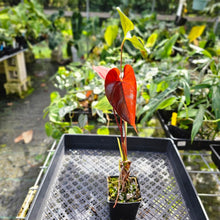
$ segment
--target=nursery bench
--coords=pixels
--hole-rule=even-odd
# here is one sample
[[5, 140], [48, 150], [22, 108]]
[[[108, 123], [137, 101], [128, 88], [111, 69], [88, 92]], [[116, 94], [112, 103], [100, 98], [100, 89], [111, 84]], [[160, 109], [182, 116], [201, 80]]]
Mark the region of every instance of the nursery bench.
[[7, 95], [10, 93], [18, 93], [20, 97], [21, 96], [23, 91], [27, 91], [27, 86], [30, 86], [30, 79], [27, 75], [25, 62], [24, 51], [26, 50], [20, 50], [10, 55], [6, 55], [0, 58], [0, 62], [3, 62], [4, 64], [4, 72], [6, 75], [6, 83], [4, 83], [4, 87]]

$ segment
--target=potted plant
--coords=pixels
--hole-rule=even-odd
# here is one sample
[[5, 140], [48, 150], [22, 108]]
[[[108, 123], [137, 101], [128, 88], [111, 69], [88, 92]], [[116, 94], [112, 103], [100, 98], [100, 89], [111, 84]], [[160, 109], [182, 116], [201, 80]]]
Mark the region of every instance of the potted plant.
[[61, 19], [63, 18], [64, 14], [65, 13], [61, 10], [58, 12], [56, 12], [52, 14], [49, 18], [51, 24], [48, 29], [48, 46], [51, 51], [51, 60], [59, 63], [62, 61], [63, 57], [62, 50], [62, 46], [63, 38], [62, 29], [64, 29], [64, 27], [63, 23]]
[[[196, 141], [206, 140], [205, 139], [210, 141], [215, 139], [219, 134], [219, 99], [220, 95], [218, 75], [219, 69], [219, 64], [213, 56], [207, 51], [201, 48], [200, 49], [200, 53], [198, 58], [197, 58], [197, 68], [193, 70], [188, 70], [184, 68], [180, 69], [175, 69], [175, 65], [171, 70], [164, 72], [160, 70], [156, 76], [152, 80], [149, 84], [147, 94], [148, 92], [150, 98], [147, 103], [138, 116], [142, 118], [142, 123], [147, 120], [158, 110], [163, 123], [165, 123], [165, 131], [169, 136], [182, 144], [186, 144], [183, 139], [187, 140], [188, 146], [199, 146], [208, 147], [208, 144], [204, 142], [204, 144]], [[165, 113], [160, 110], [166, 110], [166, 113]], [[194, 49], [199, 48], [194, 46]]]
[[1, 25], [0, 23], [1, 31], [9, 38], [15, 39], [13, 44], [17, 46], [17, 50], [23, 49], [28, 47], [28, 50], [25, 51], [25, 59], [27, 63], [34, 61], [34, 55], [32, 49], [32, 44], [38, 43], [41, 36], [45, 34], [45, 29], [50, 25], [50, 21], [46, 17], [40, 4], [37, 3], [36, 0], [32, 0], [28, 1], [26, 0], [13, 7], [7, 7], [1, 11]]
[[121, 44], [120, 69], [115, 67], [110, 69], [102, 66], [95, 66], [94, 69], [105, 81], [105, 93], [108, 100], [113, 107], [113, 111], [121, 136], [120, 142], [118, 138], [118, 144], [122, 161], [119, 162], [119, 169], [120, 171], [119, 176], [108, 177], [107, 181], [108, 183], [108, 200], [110, 207], [110, 214], [112, 219], [135, 219], [136, 214], [141, 200], [140, 188], [136, 177], [130, 177], [130, 169], [131, 161], [128, 160], [127, 151], [127, 123], [133, 126], [133, 127], [137, 133], [135, 122], [137, 88], [135, 74], [131, 65], [127, 64], [124, 66], [124, 70], [122, 70], [122, 54], [125, 41], [128, 40], [137, 48], [144, 52], [145, 50], [143, 43], [138, 37], [134, 36], [131, 37], [130, 31], [134, 29], [134, 26], [131, 20], [117, 7], [117, 10], [119, 14], [124, 34], [124, 38]]

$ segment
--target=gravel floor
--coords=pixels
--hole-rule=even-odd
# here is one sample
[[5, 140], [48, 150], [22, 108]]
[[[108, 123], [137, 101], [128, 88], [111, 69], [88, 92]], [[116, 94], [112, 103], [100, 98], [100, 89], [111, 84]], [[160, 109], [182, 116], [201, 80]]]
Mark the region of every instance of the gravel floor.
[[[47, 137], [44, 130], [44, 125], [47, 119], [43, 119], [43, 109], [48, 106], [50, 102], [50, 93], [55, 90], [49, 79], [58, 69], [58, 65], [49, 61], [51, 60], [36, 60], [35, 63], [27, 64], [27, 73], [31, 77], [33, 92], [29, 95], [22, 99], [15, 95], [6, 96], [3, 86], [5, 79], [4, 73], [0, 75], [0, 219], [15, 219], [18, 212], [30, 187], [33, 185], [39, 172], [39, 167], [42, 163], [47, 153], [47, 149], [51, 146], [53, 140]], [[18, 143], [14, 143], [14, 139], [19, 136], [23, 132], [33, 129], [33, 140], [28, 144], [26, 144], [22, 141]]]

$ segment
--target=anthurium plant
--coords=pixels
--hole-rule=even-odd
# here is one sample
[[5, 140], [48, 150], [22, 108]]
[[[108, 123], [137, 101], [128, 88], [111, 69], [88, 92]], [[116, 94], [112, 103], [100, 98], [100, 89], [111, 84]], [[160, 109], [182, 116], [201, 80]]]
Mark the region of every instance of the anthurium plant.
[[121, 156], [121, 160], [119, 166], [120, 170], [120, 174], [118, 180], [118, 190], [117, 195], [115, 199], [115, 205], [117, 204], [120, 192], [124, 192], [129, 178], [131, 161], [128, 160], [127, 153], [127, 123], [133, 126], [133, 127], [137, 133], [135, 122], [136, 110], [136, 105], [137, 87], [135, 75], [134, 71], [131, 65], [127, 64], [125, 65], [123, 71], [122, 69], [123, 47], [126, 40], [128, 40], [132, 43], [134, 47], [140, 50], [142, 54], [148, 53], [147, 52], [141, 39], [134, 35], [132, 37], [130, 32], [134, 29], [134, 25], [130, 19], [117, 7], [117, 10], [120, 16], [121, 23], [124, 34], [123, 40], [121, 44], [120, 59], [120, 67], [109, 68], [101, 66], [94, 66], [93, 69], [97, 72], [99, 76], [105, 80], [105, 93], [108, 100], [113, 107], [113, 111], [115, 118], [117, 124], [121, 135], [121, 143], [118, 138], [118, 143]]

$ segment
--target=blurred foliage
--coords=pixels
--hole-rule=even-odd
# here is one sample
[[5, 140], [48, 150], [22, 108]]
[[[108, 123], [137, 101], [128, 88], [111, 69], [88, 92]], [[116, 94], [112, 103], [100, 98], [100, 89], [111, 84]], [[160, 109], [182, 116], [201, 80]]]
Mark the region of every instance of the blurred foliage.
[[[111, 11], [114, 7], [119, 6], [125, 13], [131, 11], [137, 12], [139, 13], [145, 11], [149, 12], [153, 12], [169, 14], [175, 14], [180, 0], [141, 0], [137, 1], [135, 0], [111, 0], [107, 1], [99, 0], [89, 0], [89, 5], [90, 11], [100, 11], [107, 12]], [[44, 8], [56, 8], [68, 10], [74, 11], [72, 10], [78, 9], [82, 11], [86, 11], [86, 0], [38, 0], [38, 2], [44, 6]], [[192, 1], [187, 1], [187, 9], [188, 13], [202, 13], [206, 12], [212, 15], [218, 15], [220, 0], [210, 0], [204, 12], [199, 12], [192, 9]], [[19, 4], [22, 0], [0, 0], [0, 1], [6, 5], [13, 6]]]
[[[139, 13], [145, 11], [149, 12], [153, 12], [169, 14], [174, 14], [176, 13], [179, 2], [179, 0], [139, 0], [140, 1], [132, 0], [112, 0], [108, 1], [98, 0], [89, 0], [89, 5], [90, 11], [100, 11], [107, 12], [111, 11], [114, 7], [119, 6], [125, 13], [131, 11], [137, 12]], [[72, 10], [78, 8], [79, 10], [86, 11], [86, 0], [37, 0], [42, 4], [43, 4], [45, 8], [64, 8], [68, 10]], [[192, 8], [192, 1], [187, 1], [187, 11], [190, 13], [196, 13]], [[215, 4], [220, 3], [220, 1], [218, 0], [210, 0], [208, 3], [207, 8], [211, 7]], [[200, 12], [196, 12], [197, 13], [202, 13]], [[217, 10], [217, 7], [216, 9], [213, 10]]]

